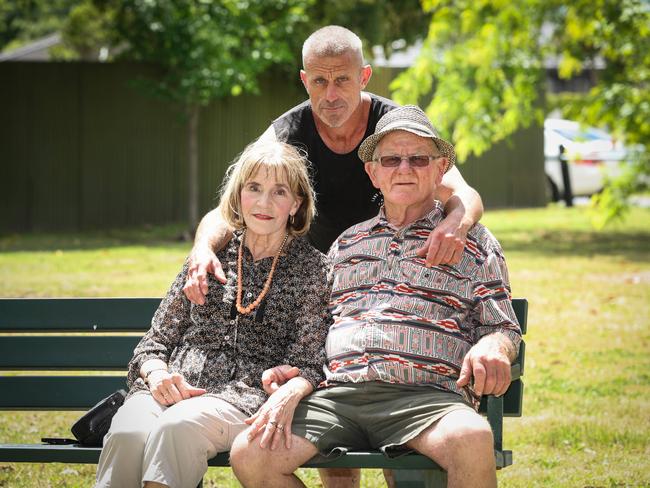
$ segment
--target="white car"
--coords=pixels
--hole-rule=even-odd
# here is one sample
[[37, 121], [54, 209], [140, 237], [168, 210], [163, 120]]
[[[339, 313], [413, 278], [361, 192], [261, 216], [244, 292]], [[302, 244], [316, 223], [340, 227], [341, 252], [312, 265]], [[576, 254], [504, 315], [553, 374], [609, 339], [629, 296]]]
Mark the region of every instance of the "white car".
[[615, 176], [619, 174], [621, 161], [625, 159], [627, 151], [621, 143], [613, 139], [611, 135], [602, 130], [589, 127], [581, 127], [578, 122], [563, 119], [547, 118], [544, 124], [544, 136], [545, 170], [549, 194], [552, 201], [556, 201], [562, 198], [564, 194], [564, 187], [559, 156], [559, 149], [560, 145], [564, 146], [567, 159], [572, 191], [574, 196], [589, 196], [602, 190], [605, 175]]

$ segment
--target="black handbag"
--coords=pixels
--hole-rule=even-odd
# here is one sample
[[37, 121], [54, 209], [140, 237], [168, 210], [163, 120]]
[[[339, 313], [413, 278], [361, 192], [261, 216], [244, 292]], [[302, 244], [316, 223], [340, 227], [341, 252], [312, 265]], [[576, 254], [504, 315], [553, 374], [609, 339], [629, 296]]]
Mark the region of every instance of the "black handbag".
[[79, 443], [85, 446], [101, 447], [105, 436], [109, 429], [114, 415], [124, 402], [126, 395], [126, 391], [121, 389], [100, 401], [81, 417], [74, 424], [71, 428], [72, 433]]

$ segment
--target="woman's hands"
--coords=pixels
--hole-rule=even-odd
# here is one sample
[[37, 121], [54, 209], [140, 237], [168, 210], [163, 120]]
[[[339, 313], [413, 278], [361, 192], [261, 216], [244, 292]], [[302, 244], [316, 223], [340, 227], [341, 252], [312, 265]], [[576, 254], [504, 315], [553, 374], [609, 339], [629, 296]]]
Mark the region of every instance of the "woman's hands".
[[150, 391], [155, 400], [161, 404], [166, 406], [170, 406], [183, 400], [206, 393], [205, 389], [195, 387], [189, 384], [181, 374], [177, 373], [170, 373], [163, 369], [151, 371], [147, 378], [147, 383]]
[[291, 441], [292, 437], [291, 426], [295, 409], [301, 399], [312, 391], [312, 386], [308, 381], [300, 377], [291, 379], [281, 386], [276, 388], [274, 392], [254, 415], [244, 421], [251, 426], [247, 435], [249, 443], [261, 433], [260, 447], [265, 448], [269, 445], [271, 450], [275, 450], [283, 439], [287, 449], [291, 449]]

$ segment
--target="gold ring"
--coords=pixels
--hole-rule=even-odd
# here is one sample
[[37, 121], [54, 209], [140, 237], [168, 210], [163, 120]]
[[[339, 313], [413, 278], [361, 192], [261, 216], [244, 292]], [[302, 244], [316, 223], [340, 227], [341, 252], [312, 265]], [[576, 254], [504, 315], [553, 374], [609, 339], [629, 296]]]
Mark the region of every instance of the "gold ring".
[[277, 428], [279, 431], [283, 431], [284, 430], [284, 426], [283, 425], [279, 425], [278, 423]]

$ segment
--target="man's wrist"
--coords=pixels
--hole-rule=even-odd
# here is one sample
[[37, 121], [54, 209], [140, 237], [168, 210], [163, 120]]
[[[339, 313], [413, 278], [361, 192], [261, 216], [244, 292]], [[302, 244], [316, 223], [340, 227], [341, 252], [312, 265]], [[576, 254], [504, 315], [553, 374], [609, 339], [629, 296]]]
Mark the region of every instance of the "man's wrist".
[[456, 229], [466, 235], [469, 231], [480, 218], [481, 214], [477, 215], [473, 215], [469, 208], [464, 205], [462, 200], [458, 195], [454, 194], [447, 201], [444, 208], [445, 213], [448, 219], [456, 222]]
[[203, 250], [208, 250], [213, 251], [214, 247], [214, 243], [208, 238], [202, 237], [196, 237], [192, 250], [192, 253], [199, 253]]
[[493, 350], [497, 350], [507, 358], [511, 364], [516, 358], [516, 347], [511, 339], [501, 332], [495, 332], [483, 337], [479, 342], [483, 344], [482, 347], [487, 347]]
[[454, 199], [449, 199], [444, 207], [444, 211], [446, 218], [456, 223], [457, 226], [459, 227], [464, 224], [467, 220], [465, 209], [463, 205], [459, 205]]
[[285, 383], [285, 386], [290, 390], [290, 394], [298, 401], [305, 396], [310, 393], [313, 389], [312, 385], [304, 378], [300, 376], [292, 378]]
[[498, 332], [493, 334], [493, 339], [497, 342], [499, 350], [504, 354], [511, 364], [516, 358], [516, 349], [514, 344], [511, 339], [502, 333]]
[[504, 353], [511, 363], [516, 359], [516, 348], [513, 342], [507, 336], [502, 336], [501, 341], [502, 349]]
[[458, 227], [458, 228], [462, 233], [464, 238], [467, 234], [468, 234], [471, 228], [473, 227], [474, 223], [472, 220], [465, 215], [463, 215], [463, 216], [460, 220]]

